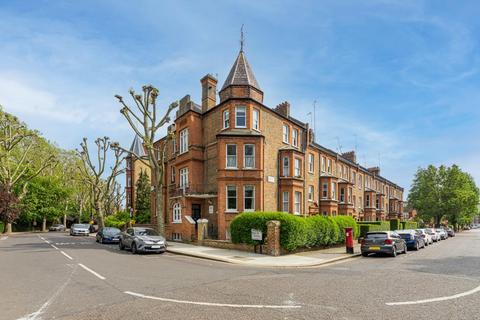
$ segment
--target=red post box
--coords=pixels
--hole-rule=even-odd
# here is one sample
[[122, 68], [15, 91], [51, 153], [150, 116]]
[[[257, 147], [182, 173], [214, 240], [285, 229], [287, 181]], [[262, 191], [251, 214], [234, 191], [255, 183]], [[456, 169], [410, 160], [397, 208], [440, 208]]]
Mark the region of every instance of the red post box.
[[345, 235], [346, 253], [354, 254], [354, 241], [353, 228], [349, 227], [345, 228]]

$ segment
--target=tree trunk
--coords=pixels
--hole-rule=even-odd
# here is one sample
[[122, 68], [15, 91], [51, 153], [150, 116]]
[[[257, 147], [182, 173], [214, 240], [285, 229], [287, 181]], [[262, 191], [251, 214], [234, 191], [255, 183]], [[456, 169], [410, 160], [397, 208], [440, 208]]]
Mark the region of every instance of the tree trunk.
[[103, 212], [102, 212], [100, 200], [97, 200], [95, 204], [95, 211], [97, 214], [98, 224], [99, 228], [103, 228], [105, 227], [104, 222]]
[[12, 225], [11, 223], [7, 223], [5, 226], [5, 229], [4, 230], [6, 234], [12, 233]]
[[66, 222], [67, 216], [68, 215], [64, 214], [63, 221], [63, 225], [66, 226]]
[[46, 232], [47, 231], [46, 228], [46, 218], [44, 215], [42, 223], [42, 232]]

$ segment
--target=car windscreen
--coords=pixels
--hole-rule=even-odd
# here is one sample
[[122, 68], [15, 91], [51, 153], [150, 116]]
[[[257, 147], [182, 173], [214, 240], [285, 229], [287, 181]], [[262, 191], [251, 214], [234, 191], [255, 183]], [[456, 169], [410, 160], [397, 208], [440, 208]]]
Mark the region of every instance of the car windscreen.
[[74, 224], [73, 227], [76, 228], [89, 228], [89, 224]]
[[399, 233], [400, 237], [403, 239], [411, 239], [412, 235], [411, 237], [411, 234], [405, 233]]
[[103, 231], [104, 234], [109, 235], [115, 235], [121, 232], [119, 229], [115, 228], [105, 228]]
[[158, 236], [159, 234], [158, 232], [152, 229], [139, 229], [135, 230], [135, 235], [144, 236]]
[[370, 233], [366, 235], [366, 239], [385, 239], [387, 238], [387, 234], [385, 233]]

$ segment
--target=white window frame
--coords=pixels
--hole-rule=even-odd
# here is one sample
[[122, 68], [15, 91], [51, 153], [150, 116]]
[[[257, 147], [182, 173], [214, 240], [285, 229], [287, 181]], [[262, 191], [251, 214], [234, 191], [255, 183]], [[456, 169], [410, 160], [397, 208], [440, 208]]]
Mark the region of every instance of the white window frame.
[[313, 185], [309, 185], [308, 190], [308, 200], [309, 202], [313, 202], [314, 200], [314, 187]]
[[352, 203], [353, 189], [352, 187], [348, 187], [348, 203]]
[[171, 183], [175, 183], [176, 175], [176, 170], [174, 166], [171, 166]]
[[174, 156], [177, 151], [176, 148], [177, 150], [177, 146], [176, 139], [175, 136], [172, 140], [172, 152]]
[[[229, 212], [237, 212], [238, 210], [238, 199], [237, 186], [235, 185], [227, 185], [226, 188], [226, 211]], [[235, 190], [235, 208], [229, 208], [229, 188], [231, 188]]]
[[292, 144], [294, 147], [298, 147], [299, 141], [299, 130], [297, 129], [293, 129], [292, 136]]
[[259, 127], [260, 119], [260, 112], [259, 110], [254, 108], [252, 114], [252, 129], [259, 131], [260, 131], [260, 125]]
[[297, 215], [301, 215], [302, 211], [301, 213], [301, 200], [302, 196], [301, 192], [297, 191], [295, 191], [294, 196], [294, 214]]
[[[238, 158], [237, 145], [235, 144], [226, 144], [226, 150], [225, 148], [226, 154], [226, 168], [229, 169], [237, 169], [238, 163]], [[234, 146], [235, 148], [235, 155], [229, 155], [228, 152], [229, 146]], [[235, 160], [235, 164], [234, 166], [230, 166], [229, 163], [229, 157], [234, 157], [233, 159]]]
[[[290, 158], [288, 156], [284, 156], [282, 160], [282, 172], [284, 177], [289, 177], [290, 175]], [[285, 161], [286, 159], [286, 163]]]
[[328, 163], [327, 167], [327, 171], [330, 175], [332, 172], [332, 160], [330, 159], [328, 159], [327, 162]]
[[[254, 169], [255, 167], [255, 145], [253, 144], [245, 144], [244, 147], [244, 168], [247, 169]], [[247, 152], [247, 147], [252, 147], [252, 154], [253, 155], [247, 156], [252, 158], [252, 162], [251, 160], [252, 165], [251, 166], [247, 166], [247, 157], [246, 150]]]
[[[255, 211], [255, 186], [253, 185], [245, 185], [244, 188], [244, 211], [247, 212], [251, 212]], [[246, 202], [247, 198], [246, 194], [247, 188], [252, 188], [252, 197], [250, 197], [248, 198], [252, 199], [252, 208], [247, 209], [246, 206]]]
[[223, 125], [223, 129], [226, 129], [230, 127], [230, 114], [229, 109], [225, 109], [222, 114]]
[[182, 212], [180, 203], [176, 202], [173, 207], [173, 223], [181, 223], [182, 221]]
[[188, 167], [184, 167], [186, 168], [181, 168], [179, 171], [180, 180], [179, 183], [180, 188], [187, 188], [188, 186]]
[[309, 171], [310, 173], [314, 173], [314, 154], [310, 153], [309, 154]]
[[127, 187], [132, 187], [132, 179], [131, 175], [127, 175]]
[[180, 148], [179, 153], [182, 154], [188, 152], [188, 140], [189, 136], [188, 132], [188, 128], [186, 128], [180, 131]]
[[294, 159], [294, 176], [297, 177], [301, 177], [301, 159], [295, 158]]
[[367, 194], [365, 198], [365, 204], [366, 208], [370, 208], [370, 195]]
[[339, 201], [340, 203], [344, 203], [345, 201], [345, 188], [343, 187], [340, 188]]
[[285, 212], [289, 212], [290, 208], [289, 207], [289, 192], [287, 191], [283, 191], [282, 194], [282, 211]]
[[[247, 126], [247, 107], [245, 106], [236, 106], [235, 109], [235, 127], [238, 128], [246, 128]], [[242, 126], [238, 124], [239, 114], [240, 113], [243, 108], [244, 119], [244, 123], [246, 123]]]
[[322, 199], [327, 199], [328, 197], [328, 182], [324, 182], [322, 185]]
[[283, 136], [282, 134], [283, 141], [284, 143], [289, 144], [290, 136], [290, 129], [288, 125], [287, 124], [283, 124]]
[[337, 200], [337, 184], [336, 182], [332, 182], [332, 186], [331, 184], [332, 190], [332, 199]]
[[324, 174], [326, 171], [326, 159], [323, 155], [321, 158], [321, 170]]

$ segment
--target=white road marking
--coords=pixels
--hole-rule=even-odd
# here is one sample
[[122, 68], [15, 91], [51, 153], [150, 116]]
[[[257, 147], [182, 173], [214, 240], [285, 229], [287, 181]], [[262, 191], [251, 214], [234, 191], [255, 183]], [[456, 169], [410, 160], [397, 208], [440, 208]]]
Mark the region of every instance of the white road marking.
[[74, 259], [63, 251], [60, 251], [64, 256], [71, 260], [72, 260]]
[[59, 250], [59, 248], [52, 244], [50, 244], [54, 249]]
[[102, 280], [105, 280], [106, 278], [89, 268], [84, 265], [80, 263], [78, 265], [87, 271], [91, 273], [97, 277]]
[[8, 239], [8, 236], [4, 236], [0, 238], [0, 240], [4, 240]]
[[200, 302], [174, 299], [157, 297], [153, 296], [144, 295], [142, 294], [129, 291], [124, 291], [125, 294], [131, 295], [136, 297], [141, 298], [156, 300], [175, 303], [188, 304], [208, 306], [219, 307], [243, 308], [257, 308], [280, 309], [292, 309], [301, 308], [301, 305], [256, 305], [234, 304], [218, 303]]
[[419, 304], [435, 302], [450, 300], [451, 300], [455, 299], [474, 294], [478, 292], [480, 292], [480, 286], [468, 291], [450, 296], [447, 296], [435, 298], [420, 300], [412, 301], [398, 302], [394, 302], [386, 303], [386, 305], [391, 306], [402, 305], [406, 305]]

